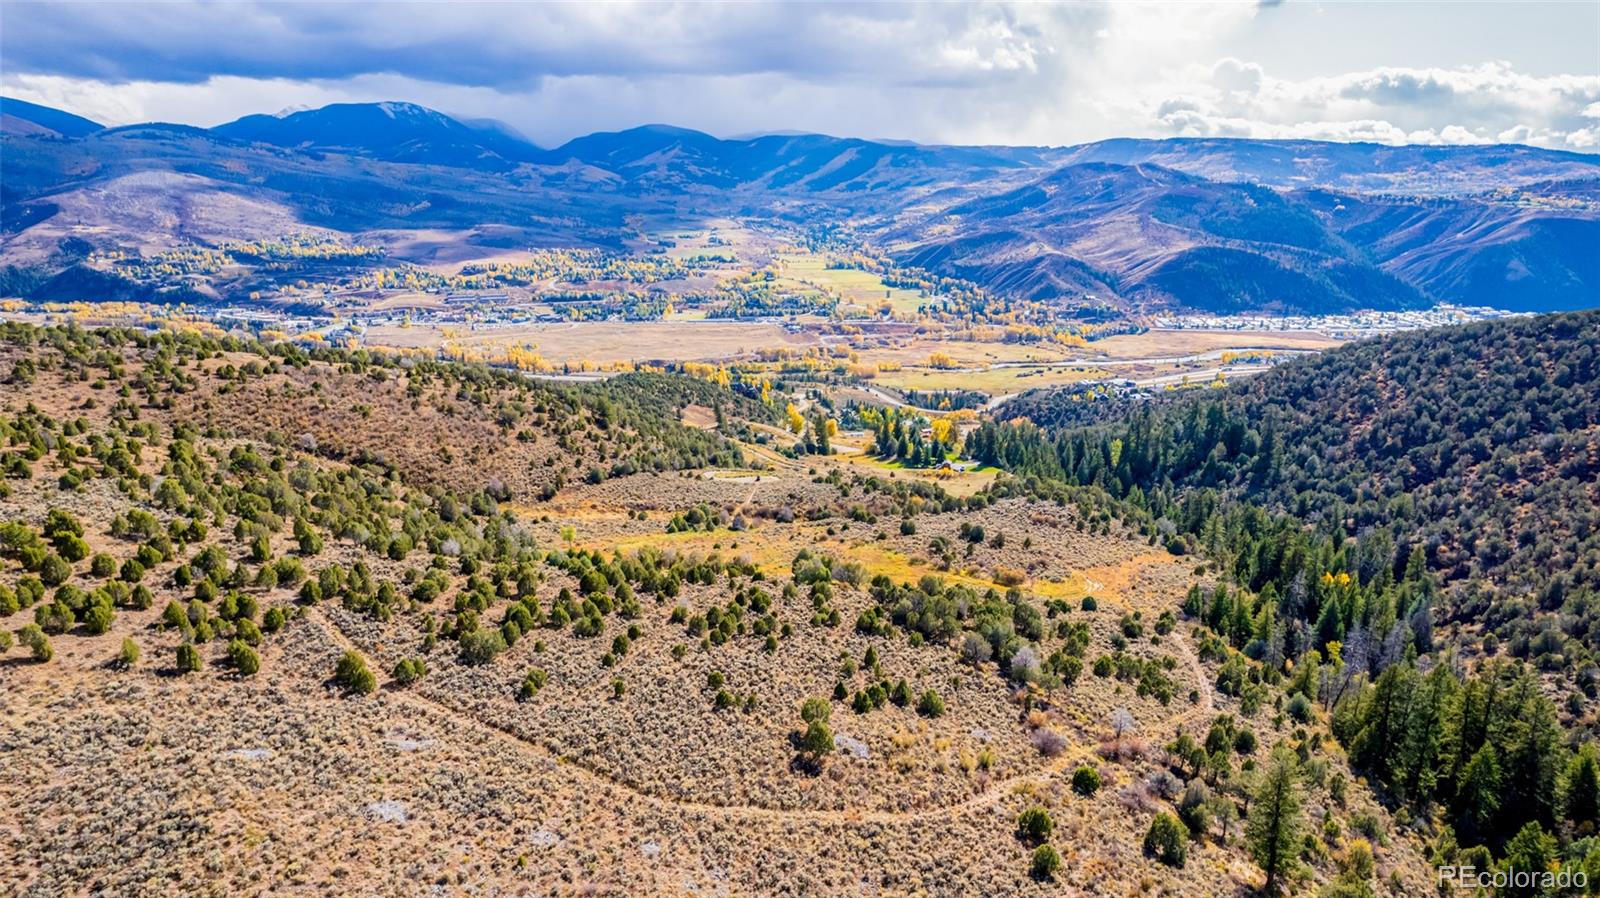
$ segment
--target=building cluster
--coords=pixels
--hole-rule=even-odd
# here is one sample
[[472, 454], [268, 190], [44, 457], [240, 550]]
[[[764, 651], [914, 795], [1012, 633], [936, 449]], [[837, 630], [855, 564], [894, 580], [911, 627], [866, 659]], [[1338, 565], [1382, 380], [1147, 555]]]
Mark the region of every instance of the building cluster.
[[1151, 328], [1157, 330], [1290, 331], [1312, 331], [1335, 337], [1346, 338], [1508, 317], [1518, 314], [1488, 307], [1470, 307], [1442, 304], [1428, 309], [1384, 311], [1366, 310], [1334, 315], [1200, 315], [1158, 316], [1150, 320]]

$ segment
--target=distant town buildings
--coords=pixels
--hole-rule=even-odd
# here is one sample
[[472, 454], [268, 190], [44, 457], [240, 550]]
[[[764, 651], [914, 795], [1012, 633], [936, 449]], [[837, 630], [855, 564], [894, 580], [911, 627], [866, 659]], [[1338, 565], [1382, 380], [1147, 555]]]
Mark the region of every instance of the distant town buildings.
[[1162, 330], [1288, 331], [1311, 331], [1339, 338], [1356, 338], [1376, 334], [1516, 316], [1520, 314], [1486, 307], [1470, 307], [1442, 304], [1426, 310], [1382, 311], [1364, 310], [1345, 314], [1313, 316], [1309, 315], [1206, 315], [1158, 316], [1150, 321], [1151, 329]]

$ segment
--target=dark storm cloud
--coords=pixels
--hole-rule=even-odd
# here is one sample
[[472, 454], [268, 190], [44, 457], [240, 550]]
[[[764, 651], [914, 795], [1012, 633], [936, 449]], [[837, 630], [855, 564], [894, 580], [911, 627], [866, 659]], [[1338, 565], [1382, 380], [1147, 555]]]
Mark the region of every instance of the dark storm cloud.
[[[958, 86], [1035, 66], [1051, 50], [1036, 26], [1019, 22], [1013, 9], [988, 5], [872, 3], [779, 5], [739, 3], [712, 4], [308, 3], [7, 3], [1, 10], [0, 53], [9, 71], [115, 81], [197, 82], [220, 76], [330, 81], [374, 74], [395, 74], [423, 81], [505, 89], [527, 87], [546, 77], [782, 74], [809, 80], [875, 77], [901, 84]], [[1096, 24], [1095, 7], [1057, 8], [1049, 18]], [[962, 53], [941, 52], [956, 44]]]

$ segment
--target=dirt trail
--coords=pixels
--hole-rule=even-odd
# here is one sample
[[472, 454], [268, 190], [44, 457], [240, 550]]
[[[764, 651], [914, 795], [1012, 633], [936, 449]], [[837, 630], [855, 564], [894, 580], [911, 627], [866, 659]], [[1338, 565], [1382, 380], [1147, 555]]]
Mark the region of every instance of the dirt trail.
[[[1076, 746], [1039, 768], [995, 781], [980, 792], [962, 801], [905, 811], [834, 809], [779, 808], [744, 804], [722, 804], [672, 798], [637, 787], [596, 766], [560, 755], [549, 747], [510, 728], [483, 719], [414, 690], [382, 690], [380, 700], [392, 701], [476, 727], [549, 759], [563, 767], [630, 796], [634, 800], [705, 815], [776, 822], [793, 821], [826, 823], [892, 824], [955, 818], [992, 806], [1025, 784], [1049, 780], [1098, 752], [1099, 744], [1091, 743]], [[1214, 712], [1214, 691], [1187, 639], [1188, 635], [1176, 630], [1164, 643], [1175, 647], [1194, 677], [1194, 686], [1202, 700], [1173, 715], [1140, 725], [1147, 733], [1166, 732], [1207, 721]], [[341, 649], [365, 652], [317, 608], [307, 608], [304, 616], [317, 624]], [[1124, 609], [1129, 607], [1120, 593], [1112, 591], [1103, 596]], [[1154, 554], [1133, 559], [1130, 563], [1141, 565], [1156, 559], [1167, 560], [1168, 555]]]
[[[1083, 573], [1086, 583], [1090, 584], [1097, 601], [1109, 601], [1126, 612], [1137, 610], [1156, 613], [1171, 609], [1153, 607], [1135, 608], [1123, 593], [1134, 581], [1139, 571], [1150, 564], [1171, 562], [1174, 556], [1158, 551], [1138, 555], [1121, 564], [1088, 568]], [[1214, 710], [1214, 688], [1189, 640], [1189, 634], [1180, 628], [1175, 630], [1164, 642], [1176, 650], [1189, 670], [1201, 698], [1195, 710], [1202, 710], [1208, 718]]]

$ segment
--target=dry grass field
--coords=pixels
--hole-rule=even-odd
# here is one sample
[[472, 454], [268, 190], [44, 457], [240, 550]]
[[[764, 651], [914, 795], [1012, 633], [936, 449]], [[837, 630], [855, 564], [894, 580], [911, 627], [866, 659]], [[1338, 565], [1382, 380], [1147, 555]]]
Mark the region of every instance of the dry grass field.
[[1153, 330], [1138, 334], [1116, 335], [1096, 341], [1092, 347], [1111, 359], [1165, 357], [1217, 351], [1254, 349], [1275, 350], [1326, 350], [1344, 342], [1316, 332], [1294, 331], [1247, 331]]
[[750, 355], [761, 349], [786, 347], [800, 352], [817, 343], [815, 335], [790, 331], [774, 323], [709, 320], [703, 321], [633, 322], [614, 321], [537, 324], [474, 329], [423, 325], [370, 327], [364, 338], [369, 345], [407, 349], [438, 349], [447, 339], [488, 354], [495, 348], [529, 347], [553, 365], [588, 363], [599, 365], [634, 362], [724, 361]]

